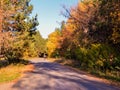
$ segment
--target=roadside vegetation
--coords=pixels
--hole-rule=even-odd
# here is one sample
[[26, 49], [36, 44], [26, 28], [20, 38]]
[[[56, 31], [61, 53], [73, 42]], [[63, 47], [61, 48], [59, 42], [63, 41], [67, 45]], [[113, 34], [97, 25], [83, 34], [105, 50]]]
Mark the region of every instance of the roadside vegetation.
[[80, 0], [78, 4], [75, 6], [68, 9], [64, 6], [63, 7], [65, 12], [61, 12], [63, 13], [61, 14], [69, 19], [65, 22], [63, 21], [60, 28], [54, 29], [56, 30], [49, 35], [47, 44], [48, 52], [49, 57], [58, 57], [64, 58], [67, 63], [67, 59], [70, 59], [72, 62], [72, 66], [85, 70], [99, 76], [118, 81], [120, 82], [120, 26], [120, 1], [118, 0], [106, 0], [108, 1], [102, 0]]
[[0, 83], [2, 82], [6, 82], [11, 81], [19, 77], [21, 74], [22, 69], [26, 67], [29, 63], [25, 58], [32, 57], [37, 57], [39, 52], [45, 52], [45, 46], [46, 40], [41, 36], [39, 30], [38, 32], [37, 27], [39, 24], [37, 19], [37, 15], [33, 16], [35, 17], [30, 17], [31, 12], [32, 14], [33, 7], [30, 3], [30, 0], [0, 0]]
[[0, 58], [4, 58], [4, 59], [8, 60], [9, 63], [15, 63], [24, 58], [29, 57], [34, 57], [38, 56], [38, 53], [41, 52], [45, 52], [45, 44], [46, 40], [41, 36], [39, 30], [38, 32], [37, 27], [39, 24], [37, 19], [37, 15], [33, 16], [35, 17], [30, 17], [31, 13], [32, 13], [33, 7], [30, 3], [30, 0], [0, 0], [0, 22], [3, 22], [1, 23], [0, 24]]
[[10, 65], [6, 67], [0, 69], [0, 83], [9, 82], [19, 78], [20, 77], [22, 72], [25, 67], [26, 66], [22, 64], [12, 65], [14, 64]]
[[[37, 57], [39, 53], [43, 53], [41, 54], [47, 53], [49, 57], [58, 58], [63, 58], [68, 62], [67, 58], [73, 62], [70, 65], [103, 77], [118, 81], [120, 82], [120, 6], [120, 1], [118, 0], [80, 0], [77, 5], [68, 9], [64, 6], [63, 5], [64, 12], [61, 12], [63, 16], [67, 17], [67, 22], [63, 21], [60, 28], [56, 28], [55, 31], [50, 34], [47, 39], [42, 38], [39, 31], [35, 28], [39, 25], [37, 18], [37, 15], [31, 18], [30, 15], [34, 7], [30, 4], [30, 0], [0, 0], [0, 56], [0, 69], [0, 82], [9, 81], [10, 81], [20, 76], [19, 70], [21, 71], [22, 67], [21, 62], [23, 62], [24, 63], [23, 68], [28, 62], [22, 59], [32, 57]], [[7, 76], [8, 73], [12, 73], [11, 74]], [[12, 71], [16, 70], [16, 72]]]

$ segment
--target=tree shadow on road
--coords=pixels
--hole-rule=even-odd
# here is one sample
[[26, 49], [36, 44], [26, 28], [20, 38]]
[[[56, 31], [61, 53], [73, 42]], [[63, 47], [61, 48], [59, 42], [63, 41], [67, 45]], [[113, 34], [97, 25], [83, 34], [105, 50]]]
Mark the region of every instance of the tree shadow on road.
[[26, 75], [22, 78], [16, 83], [12, 86], [13, 89], [22, 90], [120, 90], [119, 88], [111, 86], [101, 82], [94, 80], [89, 79], [89, 77], [88, 77], [83, 73], [79, 73], [75, 71], [70, 69], [71, 68], [67, 68], [61, 65], [56, 63], [44, 62], [40, 62], [38, 63], [33, 63], [35, 67], [35, 70], [31, 72], [26, 72]]

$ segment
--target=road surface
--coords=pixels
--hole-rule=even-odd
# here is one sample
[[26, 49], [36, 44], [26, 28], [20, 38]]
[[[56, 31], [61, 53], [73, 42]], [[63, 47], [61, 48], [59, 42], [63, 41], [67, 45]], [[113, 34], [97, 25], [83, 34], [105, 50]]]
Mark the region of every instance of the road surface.
[[61, 65], [57, 63], [55, 63], [49, 62], [43, 59], [35, 59], [37, 60], [33, 60], [32, 63], [35, 67], [35, 69], [31, 72], [26, 72], [24, 76], [25, 77], [23, 77], [15, 83], [11, 83], [0, 85], [0, 90], [120, 90], [120, 88], [106, 84], [100, 79], [96, 78], [81, 72], [78, 72], [65, 66]]

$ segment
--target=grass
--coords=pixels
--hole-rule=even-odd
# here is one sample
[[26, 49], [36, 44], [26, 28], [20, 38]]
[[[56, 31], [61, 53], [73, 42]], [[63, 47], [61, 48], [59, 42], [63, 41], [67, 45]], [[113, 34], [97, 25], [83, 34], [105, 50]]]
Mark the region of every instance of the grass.
[[[90, 73], [96, 76], [110, 80], [120, 82], [120, 75], [119, 77], [120, 73], [119, 71], [119, 75], [115, 75], [115, 74], [109, 72], [108, 74], [108, 72], [106, 73], [101, 72], [99, 71], [100, 72], [95, 71], [91, 71]], [[116, 72], [115, 70], [114, 72]]]
[[22, 72], [25, 67], [26, 66], [22, 64], [18, 64], [16, 65], [10, 65], [6, 67], [0, 69], [0, 83], [10, 82], [11, 81], [16, 79], [20, 77]]

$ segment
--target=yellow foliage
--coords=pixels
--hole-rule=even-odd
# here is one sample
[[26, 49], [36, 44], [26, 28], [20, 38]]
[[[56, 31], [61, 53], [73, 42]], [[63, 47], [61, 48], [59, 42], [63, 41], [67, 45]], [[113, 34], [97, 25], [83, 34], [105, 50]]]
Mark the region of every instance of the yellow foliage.
[[51, 33], [48, 38], [48, 41], [46, 47], [47, 45], [48, 55], [48, 56], [52, 56], [51, 55], [55, 50], [58, 46], [60, 44], [58, 43], [59, 37], [59, 33], [60, 32], [56, 31], [52, 33]]

